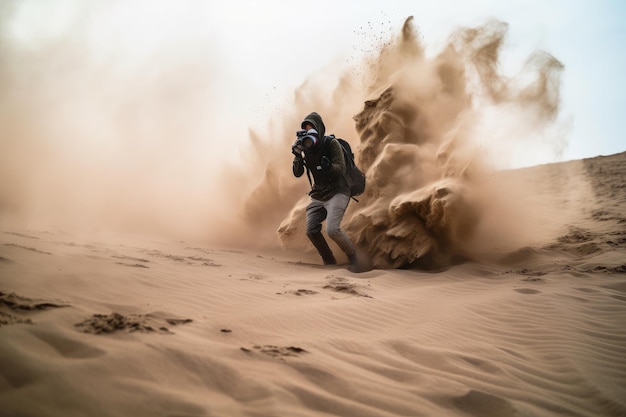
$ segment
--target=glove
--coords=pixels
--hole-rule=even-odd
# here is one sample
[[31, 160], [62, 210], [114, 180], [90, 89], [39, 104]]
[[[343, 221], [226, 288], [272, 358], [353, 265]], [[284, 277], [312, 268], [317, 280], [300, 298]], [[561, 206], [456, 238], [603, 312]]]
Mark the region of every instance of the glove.
[[321, 167], [324, 172], [326, 172], [330, 170], [332, 166], [332, 164], [329, 158], [325, 156], [323, 156], [321, 160]]

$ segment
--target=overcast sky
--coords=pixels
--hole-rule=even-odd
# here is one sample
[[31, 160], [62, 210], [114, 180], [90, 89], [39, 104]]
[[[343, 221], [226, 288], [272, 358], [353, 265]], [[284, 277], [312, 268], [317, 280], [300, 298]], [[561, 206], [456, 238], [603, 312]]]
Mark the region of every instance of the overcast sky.
[[175, 51], [171, 64], [192, 54], [209, 63], [213, 94], [221, 103], [213, 111], [224, 111], [223, 123], [243, 130], [268, 114], [310, 75], [337, 62], [357, 62], [375, 43], [398, 32], [407, 16], [414, 16], [414, 22], [430, 51], [435, 54], [455, 27], [480, 25], [490, 18], [497, 18], [510, 24], [502, 62], [503, 71], [515, 72], [533, 50], [542, 49], [552, 54], [564, 64], [561, 117], [572, 120], [568, 146], [561, 158], [567, 160], [626, 151], [621, 123], [626, 116], [624, 77], [626, 73], [626, 2], [621, 0], [402, 0], [246, 1], [242, 0], [202, 1], [129, 0], [125, 1], [43, 0], [0, 1], [4, 6], [0, 12], [12, 14], [5, 22], [5, 35], [21, 48], [33, 50], [56, 39], [72, 39], [71, 33], [78, 32], [93, 62], [116, 60], [115, 71], [123, 74], [157, 55]]

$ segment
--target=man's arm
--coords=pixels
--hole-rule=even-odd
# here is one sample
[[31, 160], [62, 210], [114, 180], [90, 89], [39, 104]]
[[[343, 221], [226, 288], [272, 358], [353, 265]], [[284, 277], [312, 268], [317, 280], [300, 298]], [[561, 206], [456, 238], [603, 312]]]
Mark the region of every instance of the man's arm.
[[293, 173], [295, 177], [299, 177], [303, 175], [304, 171], [303, 157], [296, 155], [294, 158], [292, 166]]
[[333, 139], [330, 144], [329, 154], [331, 163], [330, 172], [338, 176], [342, 176], [345, 175], [346, 169], [343, 153], [341, 146], [338, 141]]

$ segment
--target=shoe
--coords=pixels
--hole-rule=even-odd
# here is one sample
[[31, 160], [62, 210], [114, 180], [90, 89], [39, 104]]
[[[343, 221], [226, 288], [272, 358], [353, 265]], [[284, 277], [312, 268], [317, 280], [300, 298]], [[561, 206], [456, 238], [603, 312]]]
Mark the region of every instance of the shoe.
[[359, 273], [364, 272], [368, 269], [359, 261], [359, 258], [356, 252], [348, 256], [350, 264], [348, 268], [349, 271], [355, 273]]

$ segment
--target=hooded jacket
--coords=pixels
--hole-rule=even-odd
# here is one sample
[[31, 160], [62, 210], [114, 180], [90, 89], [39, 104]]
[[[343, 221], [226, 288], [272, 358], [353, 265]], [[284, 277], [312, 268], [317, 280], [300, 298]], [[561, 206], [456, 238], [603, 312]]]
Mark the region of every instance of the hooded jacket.
[[[293, 172], [296, 177], [302, 176], [306, 165], [310, 171], [313, 177], [313, 184], [311, 192], [308, 194], [313, 198], [322, 201], [327, 201], [335, 195], [341, 193], [350, 196], [350, 189], [345, 178], [346, 167], [342, 148], [338, 141], [331, 136], [325, 136], [325, 126], [321, 117], [318, 113], [312, 112], [304, 118], [301, 124], [302, 129], [308, 123], [312, 124], [319, 135], [320, 140], [312, 149], [304, 151], [304, 159], [300, 156], [295, 156], [293, 163]], [[323, 171], [321, 161], [324, 155], [331, 161], [330, 169]]]

